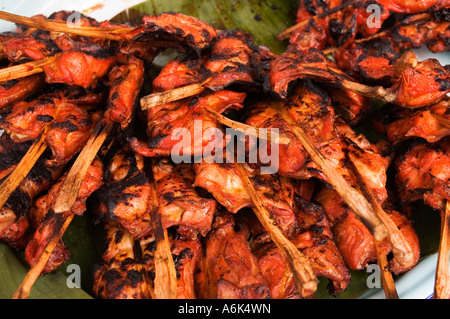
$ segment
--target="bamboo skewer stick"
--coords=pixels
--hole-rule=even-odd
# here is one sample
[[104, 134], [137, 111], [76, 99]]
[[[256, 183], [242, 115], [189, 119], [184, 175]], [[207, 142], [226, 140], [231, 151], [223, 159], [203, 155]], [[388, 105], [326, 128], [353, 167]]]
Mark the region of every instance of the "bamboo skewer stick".
[[207, 89], [204, 85], [212, 79], [208, 78], [200, 83], [196, 83], [166, 91], [153, 93], [146, 96], [142, 97], [140, 101], [142, 110], [147, 110], [151, 108], [171, 102], [180, 100], [189, 97], [194, 96], [203, 92]]
[[[178, 299], [177, 290], [177, 283], [176, 270], [171, 252], [171, 248], [168, 236], [167, 231], [162, 225], [159, 210], [159, 204], [154, 209], [153, 207], [152, 215], [156, 245], [155, 258], [155, 269], [154, 290], [156, 299]], [[159, 203], [155, 188], [153, 184], [152, 191], [152, 199], [155, 204]]]
[[373, 210], [372, 206], [364, 196], [357, 190], [349, 185], [345, 180], [334, 168], [322, 154], [318, 150], [306, 134], [286, 113], [282, 107], [276, 106], [277, 110], [282, 116], [286, 122], [292, 125], [293, 132], [301, 142], [313, 161], [328, 179], [330, 183], [339, 194], [347, 205], [356, 213], [372, 233], [375, 239], [381, 241], [388, 235], [388, 231], [380, 219]]
[[[383, 222], [388, 230], [389, 234], [389, 239], [392, 245], [392, 251], [396, 260], [405, 267], [412, 267], [415, 261], [412, 249], [404, 236], [399, 229], [386, 213], [373, 193], [363, 181], [358, 169], [354, 162], [351, 153], [349, 155], [351, 165], [356, 176], [361, 190], [369, 200], [377, 215]], [[392, 274], [389, 270], [389, 266], [387, 260], [387, 256], [380, 250], [380, 243], [378, 240], [374, 240], [377, 256], [377, 263], [379, 266], [381, 273], [380, 273], [384, 291], [387, 299], [399, 299]]]
[[31, 145], [27, 152], [18, 164], [10, 174], [5, 179], [0, 186], [0, 209], [5, 204], [9, 197], [16, 189], [31, 170], [36, 162], [47, 148], [47, 146], [45, 143], [45, 135], [41, 134], [40, 138]]
[[93, 134], [87, 142], [71, 168], [66, 179], [63, 184], [60, 194], [56, 200], [54, 209], [55, 213], [62, 213], [71, 209], [76, 200], [82, 183], [89, 167], [111, 131], [114, 125], [106, 125], [101, 127], [102, 123], [100, 121], [97, 127]]
[[304, 20], [292, 26], [278, 34], [277, 37], [280, 40], [284, 40], [288, 38], [291, 33], [300, 28], [306, 25], [312, 21], [323, 18], [342, 9], [355, 3], [358, 0], [350, 0], [343, 3], [320, 14], [314, 16], [309, 19]]
[[250, 195], [255, 206], [254, 211], [256, 216], [270, 236], [273, 241], [283, 254], [289, 265], [292, 270], [295, 283], [298, 291], [302, 297], [307, 297], [312, 295], [317, 289], [318, 282], [311, 265], [309, 261], [297, 248], [294, 244], [287, 239], [279, 228], [275, 224], [256, 191], [245, 170], [241, 164], [237, 164], [241, 177], [247, 190]]
[[342, 79], [339, 83], [345, 88], [351, 91], [367, 97], [381, 100], [388, 103], [396, 100], [397, 94], [388, 90], [381, 86], [369, 86], [352, 81]]
[[13, 66], [0, 69], [0, 82], [3, 82], [15, 79], [23, 78], [34, 74], [41, 73], [44, 71], [42, 67], [48, 64], [52, 63], [59, 58], [60, 54], [55, 55], [51, 56], [41, 59]]
[[[72, 214], [67, 217], [59, 230], [55, 233], [53, 233], [51, 239], [42, 252], [37, 262], [28, 272], [22, 282], [17, 289], [13, 295], [11, 299], [27, 299], [31, 291], [32, 287], [42, 272], [48, 261], [54, 249], [58, 243], [69, 226], [75, 214]], [[62, 218], [62, 215], [59, 215], [59, 218]]]
[[413, 266], [415, 261], [414, 258], [414, 253], [412, 248], [401, 231], [384, 210], [372, 190], [369, 189], [364, 181], [363, 181], [358, 169], [355, 164], [350, 152], [349, 156], [352, 168], [357, 178], [358, 183], [361, 190], [372, 206], [376, 214], [387, 228], [389, 240], [392, 246], [392, 250], [394, 257], [403, 267], [408, 268]]
[[440, 124], [448, 128], [450, 128], [450, 119], [449, 119], [443, 115], [439, 114], [433, 113], [433, 115]]
[[392, 274], [389, 270], [389, 267], [386, 255], [381, 252], [380, 246], [380, 242], [375, 239], [375, 246], [377, 253], [377, 263], [380, 269], [380, 274], [382, 282], [383, 289], [386, 297], [386, 299], [399, 299], [399, 297], [396, 289], [394, 280]]
[[133, 28], [124, 28], [110, 29], [104, 28], [83, 26], [82, 28], [69, 23], [56, 21], [36, 19], [10, 13], [4, 11], [0, 11], [0, 19], [22, 25], [48, 31], [59, 32], [73, 34], [82, 36], [103, 38], [110, 40], [122, 41], [125, 39], [119, 35], [115, 34], [116, 33], [129, 32]]
[[449, 269], [450, 247], [450, 201], [447, 200], [445, 206], [444, 210], [441, 214], [441, 237], [439, 245], [438, 260], [435, 279], [434, 299], [450, 299], [450, 273]]
[[267, 129], [267, 136], [263, 136], [257, 128], [243, 123], [232, 120], [223, 115], [208, 107], [205, 107], [205, 110], [219, 122], [220, 124], [225, 125], [235, 130], [245, 132], [245, 133], [256, 137], [260, 139], [265, 139], [270, 142], [277, 143], [283, 145], [287, 145], [290, 143], [290, 139], [280, 136], [272, 136], [271, 131]]
[[[209, 78], [201, 83], [196, 83], [166, 91], [153, 93], [141, 98], [140, 102], [142, 111], [148, 110], [154, 107], [167, 103], [176, 101], [199, 94], [208, 89], [204, 85], [212, 79]], [[335, 81], [344, 88], [367, 97], [381, 100], [388, 103], [396, 100], [397, 96], [398, 95], [381, 86], [370, 86], [344, 79], [336, 79]], [[302, 73], [302, 75], [307, 76], [309, 75], [313, 78], [321, 79], [321, 76], [316, 72], [305, 69]], [[328, 70], [327, 73], [330, 74], [332, 70]], [[329, 79], [325, 80], [329, 82]]]

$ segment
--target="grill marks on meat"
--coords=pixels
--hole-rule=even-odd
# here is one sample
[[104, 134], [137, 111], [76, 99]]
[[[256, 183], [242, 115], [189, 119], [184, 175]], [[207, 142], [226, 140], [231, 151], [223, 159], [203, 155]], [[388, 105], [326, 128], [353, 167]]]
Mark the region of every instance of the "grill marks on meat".
[[411, 146], [404, 154], [400, 154], [395, 162], [396, 176], [396, 181], [398, 188], [400, 202], [406, 204], [422, 199], [428, 205], [437, 210], [442, 210], [445, 206], [445, 201], [450, 199], [450, 157], [449, 153], [450, 147], [450, 139], [446, 137], [435, 143], [421, 143]]
[[99, 121], [101, 116], [101, 112], [88, 112], [83, 108], [71, 105], [60, 108], [57, 115], [49, 126], [50, 127], [45, 137], [45, 141], [52, 151], [53, 155], [52, 159], [49, 161], [49, 165], [59, 165], [68, 161], [82, 149], [92, 134], [96, 125]]
[[[306, 86], [296, 85], [288, 101], [282, 105], [308, 134], [321, 153], [325, 155], [336, 169], [353, 187], [359, 187], [352, 166], [356, 166], [363, 180], [382, 203], [387, 199], [386, 181], [387, 177], [386, 172], [391, 162], [390, 154], [383, 152], [376, 145], [372, 144], [362, 135], [358, 135], [341, 119], [336, 118], [326, 98], [326, 94], [322, 95], [322, 100], [312, 98], [313, 92]], [[319, 202], [331, 223], [333, 232], [333, 237], [348, 266], [353, 270], [365, 268], [369, 262], [373, 262], [377, 260], [375, 247], [371, 233], [355, 214], [350, 211], [337, 193], [331, 189], [325, 189], [315, 200]], [[327, 182], [326, 178], [309, 158], [305, 157], [303, 166], [295, 171], [282, 170], [278, 173], [304, 180], [315, 178]], [[250, 111], [250, 121], [246, 122], [258, 126], [258, 120], [271, 127], [279, 125], [282, 130], [281, 135], [286, 131], [286, 124], [282, 122], [276, 112], [261, 108], [264, 116], [254, 116]], [[397, 221], [401, 224], [405, 221], [405, 232], [413, 247], [418, 247], [414, 231], [409, 220], [400, 217]], [[386, 239], [382, 246], [387, 255], [390, 251], [390, 245]], [[308, 119], [307, 115], [314, 114], [314, 107], [323, 112], [323, 116], [315, 115]], [[406, 271], [397, 264], [392, 267], [393, 271], [400, 272]], [[284, 155], [283, 158], [299, 157], [293, 153], [289, 156]], [[313, 119], [321, 119], [318, 125], [314, 125]], [[417, 261], [421, 251], [417, 249], [416, 253]], [[302, 102], [306, 105], [302, 114]], [[348, 161], [351, 154], [353, 164]], [[391, 212], [392, 217], [399, 214]], [[327, 260], [332, 259], [331, 254]], [[324, 117], [329, 119], [327, 123]], [[282, 147], [279, 152], [283, 152]], [[331, 202], [326, 202], [325, 198]]]
[[[1, 210], [3, 218], [0, 227], [0, 239], [19, 249], [23, 249], [29, 239], [30, 224], [31, 218], [30, 213], [35, 197], [49, 189], [58, 178], [62, 175], [63, 169], [62, 165], [58, 166], [49, 166], [48, 162], [51, 152], [47, 151], [40, 157], [31, 170], [23, 180], [15, 191], [10, 196]], [[9, 148], [8, 152], [13, 151]]]
[[[294, 199], [294, 188], [290, 180], [276, 175], [259, 175], [254, 172], [249, 175], [257, 192], [261, 198], [275, 223], [283, 232], [305, 255], [310, 261], [317, 276], [323, 276], [333, 282], [329, 288], [331, 293], [336, 295], [343, 291], [349, 284], [350, 276], [341, 256], [333, 241], [333, 237], [328, 227], [324, 214], [320, 211], [320, 207], [304, 201]], [[242, 182], [234, 164], [201, 163], [195, 165], [196, 171], [196, 185], [206, 189], [230, 212], [235, 214], [236, 218], [240, 218], [243, 208], [250, 208], [254, 206]], [[250, 226], [257, 235], [250, 244], [265, 277], [269, 284], [271, 298], [291, 298], [296, 295], [296, 291], [292, 273], [283, 256], [276, 246], [274, 245], [261, 225], [252, 217], [253, 221], [247, 221], [243, 224]], [[256, 223], [260, 226], [257, 233], [253, 227], [252, 223]]]
[[15, 37], [2, 43], [3, 53], [9, 61], [14, 62], [31, 59], [34, 60], [38, 60], [57, 53], [61, 52], [61, 50], [50, 37], [50, 32], [36, 30], [36, 31]]
[[417, 109], [407, 109], [391, 104], [386, 104], [377, 112], [376, 117], [373, 121], [374, 127], [380, 134], [385, 134], [391, 143], [396, 144], [418, 137], [423, 139], [430, 143], [436, 142], [450, 134], [449, 124], [445, 124], [450, 120], [449, 103], [449, 99], [444, 100], [428, 107]]
[[174, 47], [183, 52], [196, 52], [199, 56], [201, 51], [209, 47], [211, 42], [217, 37], [217, 33], [215, 29], [208, 24], [196, 18], [179, 13], [168, 12], [154, 16], [144, 16], [142, 25], [127, 33], [123, 34], [124, 39], [131, 41], [144, 41], [150, 43], [150, 45], [158, 47]]
[[93, 291], [96, 296], [103, 299], [150, 299], [152, 295], [152, 283], [146, 273], [145, 265], [135, 258], [135, 254], [134, 239], [128, 231], [120, 229], [112, 223], [106, 223], [104, 226], [105, 229], [106, 247], [102, 257], [102, 263], [95, 266], [94, 273], [94, 282]]
[[171, 243], [172, 254], [177, 272], [177, 279], [178, 299], [195, 299], [197, 296], [196, 290], [195, 275], [198, 269], [203, 256], [203, 248], [199, 240], [195, 239], [174, 239]]
[[359, 121], [371, 105], [369, 100], [365, 97], [342, 87], [340, 81], [354, 81], [352, 78], [342, 71], [329, 59], [316, 49], [312, 48], [306, 54], [293, 50], [288, 50], [281, 55], [276, 56], [261, 50], [258, 57], [254, 59], [259, 76], [264, 80], [264, 90], [271, 93], [279, 98], [286, 99], [290, 96], [292, 87], [296, 85], [300, 80], [313, 80], [322, 84], [329, 97], [333, 103], [347, 121], [354, 124]]
[[[67, 90], [63, 90], [50, 93], [44, 94], [29, 102], [23, 101], [16, 103], [13, 107], [10, 113], [0, 120], [0, 127], [13, 139], [15, 143], [22, 143], [26, 141], [35, 140], [43, 133], [45, 136], [45, 142], [52, 150], [53, 156], [48, 162], [49, 165], [57, 166], [65, 163], [80, 151], [91, 135], [97, 122], [98, 122], [101, 116], [101, 112], [94, 110], [102, 100], [100, 96], [92, 92], [83, 92], [78, 96], [79, 100], [74, 102], [75, 92], [71, 92]], [[87, 106], [81, 104], [86, 96]]]
[[209, 232], [217, 204], [215, 200], [200, 197], [193, 186], [194, 182], [194, 171], [191, 164], [179, 164], [175, 165], [166, 158], [157, 158], [152, 166], [156, 189], [159, 201], [159, 212], [161, 216], [161, 221], [164, 228], [168, 228], [176, 225], [179, 233], [188, 238], [194, 236], [198, 233], [203, 236]]
[[289, 124], [287, 124], [277, 112], [276, 107], [283, 107], [287, 112], [304, 130], [316, 146], [320, 146], [332, 139], [334, 134], [334, 121], [335, 115], [327, 94], [310, 81], [306, 81], [295, 87], [288, 102], [268, 101], [270, 102], [259, 102], [251, 106], [246, 120], [246, 124], [260, 128], [275, 128], [279, 129], [279, 135], [292, 140], [292, 142], [285, 145], [279, 145], [279, 149], [280, 159], [278, 173], [287, 176], [295, 176], [304, 166], [309, 156], [301, 144], [295, 137]]
[[97, 193], [98, 203], [97, 212], [102, 220], [106, 218], [113, 221], [122, 229], [126, 230], [134, 237], [138, 238], [147, 234], [153, 229], [151, 217], [151, 211], [155, 204], [151, 199], [152, 185], [145, 172], [143, 157], [125, 148], [121, 148], [113, 157], [109, 162], [105, 172], [105, 183], [101, 190]]
[[[102, 262], [96, 265], [94, 271], [94, 287], [93, 291], [96, 296], [103, 299], [154, 299], [155, 262], [154, 257], [156, 244], [152, 233], [137, 240], [128, 232], [119, 228], [110, 220], [104, 225], [106, 241], [106, 247], [102, 257]], [[176, 269], [177, 279], [178, 299], [193, 299], [197, 297], [194, 277], [202, 256], [202, 247], [198, 238], [182, 239], [176, 236], [170, 239], [172, 255]]]
[[[383, 71], [375, 77], [386, 79], [390, 78], [390, 82], [385, 90], [393, 96], [393, 103], [407, 108], [419, 108], [438, 102], [443, 99], [450, 90], [448, 71], [435, 59], [429, 59], [419, 62], [415, 56], [407, 51], [405, 59], [409, 59], [408, 63], [391, 64], [381, 60], [381, 68], [378, 60], [372, 61], [371, 67], [375, 67], [376, 72]], [[356, 82], [321, 53], [317, 49], [311, 48], [306, 55], [296, 51], [286, 51], [283, 55], [270, 57], [265, 56], [259, 59], [265, 61], [269, 66], [266, 70], [261, 68], [261, 76], [266, 78], [265, 87], [277, 96], [283, 98], [288, 98], [290, 84], [300, 79], [308, 78], [342, 89], [342, 81]], [[346, 117], [351, 119], [359, 116], [355, 114]], [[396, 62], [402, 60], [401, 56]], [[354, 60], [350, 65], [355, 64]], [[346, 109], [350, 111], [356, 104], [352, 108]]]
[[208, 234], [206, 238], [205, 251], [203, 260], [201, 261], [200, 270], [196, 277], [198, 285], [198, 297], [202, 299], [266, 299], [270, 297], [269, 290], [269, 285], [260, 268], [256, 257], [252, 254], [247, 240], [248, 234], [245, 228], [241, 227], [234, 219], [233, 215], [226, 213], [221, 213], [216, 215], [212, 229]]
[[[206, 190], [224, 207], [231, 213], [235, 214], [242, 209], [248, 207], [254, 207], [252, 200], [246, 189], [245, 185], [241, 179], [236, 163], [222, 163], [224, 164], [203, 162], [198, 164], [194, 164], [195, 172], [195, 186], [200, 187]], [[254, 171], [249, 171], [249, 177], [262, 200], [265, 204], [272, 218], [282, 230], [288, 232], [294, 226], [295, 216], [292, 207], [292, 191], [288, 190], [283, 182], [282, 178], [275, 174], [267, 175], [260, 175]]]
[[448, 71], [435, 59], [428, 59], [417, 63], [417, 59], [413, 59], [409, 62], [413, 65], [402, 69], [395, 82], [390, 89], [395, 92], [397, 96], [394, 103], [401, 106], [411, 108], [420, 108], [438, 102], [446, 97], [447, 93], [450, 92], [450, 81]]
[[379, 37], [360, 43], [355, 42], [345, 48], [339, 47], [333, 51], [333, 55], [339, 68], [356, 78], [366, 83], [386, 83], [392, 77], [394, 64], [406, 50], [418, 48], [426, 45], [431, 52], [442, 52], [448, 50], [449, 27], [448, 10], [444, 9], [426, 13], [402, 17], [391, 28], [384, 31]]
[[43, 76], [39, 74], [27, 77], [16, 80], [11, 80], [0, 84], [0, 112], [4, 112], [9, 110], [14, 104], [26, 98], [31, 96], [37, 92], [43, 87], [44, 83]]
[[[100, 188], [103, 182], [103, 164], [99, 159], [95, 159], [89, 168], [86, 176], [83, 181], [76, 201], [70, 211], [60, 214], [55, 214], [52, 208], [61, 188], [65, 175], [56, 183], [51, 187], [48, 193], [36, 199], [30, 212], [33, 227], [35, 229], [33, 237], [28, 243], [25, 249], [25, 257], [31, 267], [34, 265], [50, 240], [54, 232], [58, 230], [59, 226], [69, 215], [73, 214], [82, 215], [86, 209], [86, 200], [93, 192]], [[48, 273], [53, 271], [70, 258], [70, 253], [61, 240], [57, 245], [45, 267], [42, 273]]]
[[[335, 168], [351, 185], [356, 186], [356, 180], [347, 158], [347, 152], [352, 152], [353, 157], [358, 160], [356, 164], [362, 172], [363, 178], [370, 188], [383, 199], [387, 196], [385, 188], [386, 176], [385, 172], [389, 163], [389, 159], [380, 155], [379, 149], [370, 143], [361, 135], [356, 135], [350, 127], [344, 121], [337, 119], [327, 94], [311, 83], [306, 82], [295, 86], [288, 102], [271, 102], [278, 103], [278, 107], [283, 107], [287, 112], [303, 129], [322, 154], [327, 157]], [[293, 139], [291, 143], [279, 146], [280, 158], [285, 159], [280, 162], [278, 174], [299, 179], [309, 179], [314, 177], [327, 182], [327, 178], [312, 161], [300, 143], [293, 135], [292, 130], [269, 103], [260, 103], [251, 108], [246, 123], [261, 128], [280, 128], [280, 136]]]
[[109, 96], [107, 104], [107, 108], [103, 115], [103, 121], [108, 124], [116, 122], [119, 123], [122, 129], [128, 127], [134, 114], [138, 96], [143, 84], [144, 78], [144, 62], [140, 59], [133, 56], [128, 56], [127, 59], [126, 64], [118, 65], [114, 65], [109, 72], [109, 79], [110, 85]]
[[22, 101], [14, 105], [10, 114], [1, 119], [1, 128], [16, 142], [20, 142], [34, 140], [37, 138], [47, 124], [53, 120], [58, 108], [64, 103], [64, 97], [62, 92], [45, 94], [30, 102]]
[[[296, 196], [294, 201], [295, 223], [295, 229], [288, 237], [294, 244], [305, 256], [310, 261], [316, 276], [328, 279], [329, 283], [327, 287], [330, 294], [334, 296], [338, 295], [347, 288], [350, 282], [350, 273], [336, 244], [327, 219], [321, 207], [300, 197]], [[273, 244], [268, 236], [259, 223], [254, 223], [250, 227], [252, 237], [250, 244], [255, 255], [258, 259], [259, 263], [264, 275], [269, 282], [271, 298], [277, 299], [298, 298], [297, 293], [290, 268], [285, 262], [283, 257], [278, 248]]]
[[[357, 35], [365, 37], [377, 32], [380, 29], [381, 25], [389, 16], [389, 11], [381, 1], [378, 1], [378, 6], [381, 15], [377, 16], [380, 22], [380, 26], [371, 25], [369, 26], [367, 22], [371, 12], [367, 10], [367, 6], [372, 3], [377, 3], [373, 1], [363, 1], [352, 5], [346, 6], [337, 11], [315, 20], [311, 20], [305, 25], [295, 30], [290, 37], [290, 45], [300, 51], [306, 52], [311, 48], [315, 48], [323, 51], [327, 46], [346, 47], [354, 41]], [[344, 5], [346, 1], [338, 0], [314, 1], [306, 0], [300, 1], [297, 13], [297, 23], [310, 19], [314, 16], [321, 14], [339, 6]]]
[[[195, 299], [198, 297], [197, 292], [197, 284], [195, 279], [195, 275], [199, 270], [199, 263], [201, 262], [203, 255], [203, 248], [200, 239], [196, 237], [189, 238], [185, 238], [171, 229], [170, 236], [170, 241], [172, 256], [175, 265], [177, 285], [177, 299]], [[153, 237], [149, 236], [140, 240], [139, 245], [141, 249], [141, 257], [140, 259], [145, 266], [147, 275], [150, 280], [153, 288], [153, 281], [155, 278], [155, 266], [154, 255], [156, 248], [156, 244]]]
[[328, 291], [332, 295], [336, 296], [346, 289], [350, 283], [350, 274], [339, 251], [334, 242], [331, 230], [322, 208], [297, 196], [295, 203], [296, 207], [295, 211], [296, 213], [298, 227], [292, 237], [292, 241], [310, 261], [316, 276], [329, 279]]
[[167, 64], [153, 81], [153, 89], [158, 92], [166, 91], [180, 87], [196, 83], [200, 83], [208, 79], [210, 80], [203, 85], [211, 90], [218, 91], [232, 84], [246, 85], [248, 87], [259, 85], [258, 80], [251, 66], [251, 61], [253, 53], [255, 49], [252, 38], [248, 35], [237, 31], [228, 31], [226, 32], [221, 32], [211, 46], [210, 52], [208, 52], [200, 58], [196, 56], [188, 56], [183, 59], [177, 58]]
[[[203, 108], [207, 107], [216, 112], [221, 113], [231, 109], [239, 109], [243, 107], [242, 103], [246, 97], [246, 93], [239, 93], [227, 90], [223, 90], [196, 97], [168, 103], [152, 108], [147, 111], [147, 130], [149, 142], [147, 146], [135, 138], [131, 140], [130, 147], [138, 153], [148, 157], [152, 157], [158, 155], [167, 156], [173, 154], [182, 158], [186, 157], [202, 155], [205, 147], [224, 147], [226, 142], [222, 132], [219, 128], [219, 123]], [[223, 138], [214, 139], [217, 134]], [[211, 133], [212, 129], [214, 133], [211, 137], [207, 132]], [[176, 150], [172, 149], [177, 146]]]
[[[360, 270], [365, 268], [368, 264], [377, 260], [376, 250], [372, 235], [361, 221], [346, 205], [334, 190], [326, 188], [322, 188], [314, 199], [322, 206], [331, 226], [333, 233], [335, 242], [348, 267], [353, 270]], [[388, 215], [399, 228], [413, 249], [415, 261], [415, 265], [419, 260], [420, 256], [420, 250], [418, 238], [411, 221], [403, 214], [385, 205], [385, 210]], [[390, 271], [395, 274], [399, 274], [409, 270], [404, 268], [393, 258], [390, 262]], [[392, 248], [389, 242], [385, 239], [380, 244], [380, 251], [384, 254], [388, 255]]]

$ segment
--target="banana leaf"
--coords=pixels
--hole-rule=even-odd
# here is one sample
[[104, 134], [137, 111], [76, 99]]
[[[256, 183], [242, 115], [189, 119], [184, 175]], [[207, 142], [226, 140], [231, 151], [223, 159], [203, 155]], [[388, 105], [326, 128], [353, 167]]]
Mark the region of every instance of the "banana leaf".
[[[72, 258], [60, 267], [58, 271], [42, 276], [40, 276], [32, 288], [29, 299], [92, 299], [91, 291], [92, 283], [92, 268], [101, 256], [100, 243], [96, 237], [98, 233], [92, 231], [93, 224], [89, 220], [87, 216], [76, 216], [63, 238], [65, 243], [71, 252]], [[4, 243], [0, 243], [0, 299], [10, 299], [30, 268], [24, 259], [23, 253], [18, 253], [14, 250]], [[80, 273], [75, 273], [69, 265], [76, 265]], [[80, 282], [71, 278], [73, 274], [79, 277]], [[74, 287], [74, 284], [79, 285], [81, 287]]]
[[[141, 23], [143, 14], [152, 15], [170, 11], [179, 12], [197, 17], [220, 29], [238, 29], [252, 34], [257, 44], [266, 45], [276, 54], [280, 54], [285, 50], [287, 43], [276, 39], [277, 34], [295, 23], [295, 17], [298, 4], [298, 0], [198, 0], [194, 1], [186, 0], [149, 0], [125, 11], [115, 17], [112, 21], [134, 25]], [[33, 287], [30, 298], [61, 299], [83, 299], [92, 298], [92, 271], [95, 264], [100, 261], [103, 246], [101, 232], [94, 226], [87, 211], [84, 217], [76, 216], [64, 237], [65, 244], [72, 253], [72, 258], [57, 271], [51, 274], [41, 276]], [[21, 255], [14, 251], [5, 244], [0, 243], [0, 299], [10, 298], [28, 270], [28, 266]], [[435, 253], [438, 248], [440, 224], [439, 214], [424, 205], [419, 203], [413, 214], [416, 230], [420, 240], [422, 257]], [[352, 280], [349, 288], [338, 297], [338, 299], [350, 299], [359, 297], [367, 291], [367, 279], [370, 274], [364, 271], [352, 271]], [[80, 266], [81, 272], [81, 288], [68, 288], [67, 283], [70, 274], [66, 270], [68, 266], [74, 264]], [[316, 296], [320, 299], [334, 298], [329, 295], [326, 288], [327, 280], [319, 278], [320, 282]], [[373, 139], [379, 138], [369, 129], [364, 125], [356, 129]], [[167, 51], [160, 59], [167, 61], [171, 59], [173, 52]]]

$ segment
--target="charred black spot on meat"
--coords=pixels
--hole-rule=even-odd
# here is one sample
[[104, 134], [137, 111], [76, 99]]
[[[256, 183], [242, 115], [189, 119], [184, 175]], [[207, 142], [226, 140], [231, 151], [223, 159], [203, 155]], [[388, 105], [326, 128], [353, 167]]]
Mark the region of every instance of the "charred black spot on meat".
[[100, 202], [105, 203], [107, 210], [108, 214], [112, 220], [116, 218], [114, 212], [116, 207], [119, 203], [123, 203], [126, 205], [128, 199], [139, 195], [134, 194], [130, 194], [126, 193], [126, 189], [130, 187], [148, 184], [148, 179], [144, 173], [138, 173], [138, 174], [127, 179], [112, 183], [106, 183], [98, 194]]
[[133, 269], [127, 272], [127, 278], [129, 283], [132, 287], [136, 287], [139, 283], [143, 282], [144, 279], [143, 274]]
[[4, 88], [6, 90], [10, 89], [15, 85], [18, 83], [19, 83], [19, 81], [15, 79], [11, 80], [1, 83], [0, 86]]
[[176, 254], [172, 254], [172, 255], [174, 262], [175, 267], [177, 268], [181, 266], [182, 266], [183, 262], [185, 258], [192, 258], [194, 255], [190, 248], [184, 248], [177, 256]]
[[174, 201], [175, 197], [173, 193], [174, 192], [167, 192], [162, 195], [163, 199], [170, 203]]
[[439, 84], [439, 90], [441, 91], [445, 91], [450, 90], [450, 81], [447, 79], [440, 78], [437, 74], [434, 80]]
[[167, 137], [167, 134], [160, 134], [155, 136], [150, 139], [148, 144], [149, 148], [153, 148], [158, 146], [161, 140], [162, 140]]
[[74, 132], [79, 130], [78, 126], [72, 123], [72, 122], [68, 120], [66, 121], [60, 122], [56, 122], [49, 125], [53, 128], [57, 128], [64, 129], [68, 132]]

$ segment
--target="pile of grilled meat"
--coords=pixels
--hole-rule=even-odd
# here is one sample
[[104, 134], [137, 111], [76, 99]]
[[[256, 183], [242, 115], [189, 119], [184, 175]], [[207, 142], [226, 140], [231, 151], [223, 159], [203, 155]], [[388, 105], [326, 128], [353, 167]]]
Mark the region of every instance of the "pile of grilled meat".
[[[36, 140], [43, 138], [47, 147], [27, 175], [1, 208], [0, 221], [0, 239], [19, 251], [24, 251], [27, 262], [33, 267], [53, 234], [68, 216], [86, 214], [104, 229], [105, 247], [101, 262], [92, 271], [94, 279], [93, 295], [98, 298], [155, 298], [155, 224], [151, 212], [157, 209], [163, 228], [167, 230], [176, 271], [178, 298], [299, 298], [292, 271], [281, 252], [254, 214], [255, 205], [241, 178], [236, 162], [216, 162], [198, 158], [212, 140], [205, 133], [184, 150], [197, 161], [176, 164], [170, 154], [179, 141], [173, 138], [173, 130], [185, 127], [193, 136], [200, 120], [202, 134], [212, 128], [225, 133], [225, 128], [208, 110], [233, 115], [239, 122], [258, 129], [278, 129], [280, 137], [289, 142], [278, 145], [279, 165], [276, 174], [261, 174], [264, 161], [244, 165], [249, 177], [277, 227], [306, 257], [319, 280], [328, 280], [328, 294], [337, 296], [349, 287], [352, 270], [362, 270], [377, 260], [378, 248], [388, 259], [390, 272], [396, 276], [409, 271], [392, 254], [392, 246], [387, 239], [376, 245], [371, 231], [346, 204], [294, 134], [292, 125], [279, 114], [278, 109], [283, 108], [348, 183], [356, 189], [362, 180], [413, 248], [415, 266], [420, 260], [420, 245], [409, 210], [419, 199], [441, 213], [450, 197], [450, 109], [447, 94], [450, 90], [449, 68], [432, 59], [419, 61], [410, 50], [425, 45], [434, 53], [449, 50], [450, 1], [356, 1], [343, 7], [344, 0], [300, 0], [297, 22], [309, 21], [291, 33], [286, 51], [278, 56], [265, 46], [254, 43], [252, 36], [237, 30], [217, 30], [203, 21], [176, 12], [144, 17], [142, 24], [125, 33], [127, 26], [81, 16], [78, 27], [118, 30], [119, 40], [48, 31], [18, 25], [16, 31], [0, 34], [0, 57], [3, 68], [49, 57], [57, 57], [34, 74], [0, 83], [0, 129], [0, 178], [6, 179]], [[73, 208], [60, 216], [52, 209], [69, 168], [100, 125], [112, 125], [114, 129], [88, 169]], [[159, 93], [201, 83], [202, 89], [198, 94], [145, 109], [139, 107], [140, 98], [151, 93]], [[42, 274], [53, 272], [72, 256], [62, 239], [56, 246]], [[175, 48], [180, 54], [151, 77], [152, 60], [169, 48]], [[357, 86], [382, 88], [395, 97], [381, 107], [374, 107], [374, 97]], [[368, 4], [378, 4], [381, 14], [378, 27], [368, 27]], [[362, 121], [368, 122], [381, 139], [370, 140], [355, 130]], [[48, 17], [37, 15], [34, 19], [65, 22], [73, 12], [59, 11]], [[315, 18], [340, 5], [341, 9]]]

